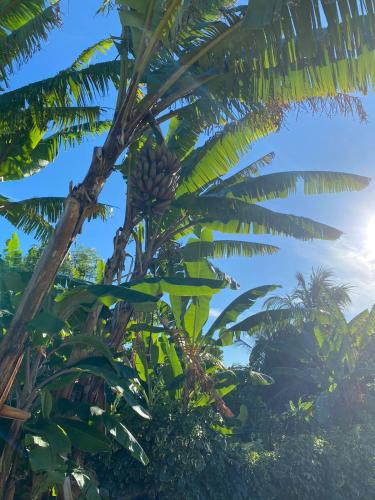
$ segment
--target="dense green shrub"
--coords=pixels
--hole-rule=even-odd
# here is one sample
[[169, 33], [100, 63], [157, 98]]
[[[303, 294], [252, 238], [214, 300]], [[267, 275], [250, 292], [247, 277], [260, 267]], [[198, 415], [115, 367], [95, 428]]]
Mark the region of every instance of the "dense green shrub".
[[92, 465], [95, 469], [101, 488], [101, 493], [112, 500], [121, 499], [173, 499], [180, 498], [185, 500], [228, 499], [248, 499], [250, 487], [249, 465], [246, 454], [242, 452], [240, 446], [233, 443], [218, 432], [212, 429], [213, 425], [220, 424], [217, 416], [208, 408], [198, 409], [187, 414], [182, 413], [178, 406], [173, 407], [171, 403], [153, 408], [151, 421], [141, 421], [138, 417], [131, 422], [132, 431], [140, 437], [144, 448], [151, 462], [146, 468], [128, 456], [129, 454], [120, 450], [111, 455], [100, 455]]
[[317, 437], [310, 434], [285, 437], [276, 444], [272, 452], [261, 450], [250, 452], [251, 472], [251, 492], [248, 497], [255, 500], [369, 500], [375, 499], [375, 433], [371, 430], [356, 428], [344, 434], [339, 430], [331, 432], [323, 437]]
[[358, 426], [344, 433], [339, 429], [315, 434], [307, 425], [305, 433], [297, 433], [274, 436], [273, 450], [267, 449], [261, 440], [239, 445], [235, 436], [227, 437], [213, 429], [214, 425], [222, 425], [217, 415], [209, 409], [197, 409], [184, 415], [178, 407], [166, 402], [153, 408], [153, 419], [149, 421], [127, 416], [127, 422], [140, 440], [150, 459], [150, 464], [145, 468], [121, 449], [111, 455], [99, 455], [90, 465], [96, 472], [103, 496], [113, 500], [137, 499], [232, 500], [369, 500], [375, 499], [375, 432], [371, 427], [363, 428]]

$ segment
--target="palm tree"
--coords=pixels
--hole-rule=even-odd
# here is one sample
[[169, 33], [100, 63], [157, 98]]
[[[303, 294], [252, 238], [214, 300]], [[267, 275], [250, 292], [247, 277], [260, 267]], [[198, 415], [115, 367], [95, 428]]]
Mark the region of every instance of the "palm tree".
[[312, 272], [308, 283], [300, 273], [297, 274], [297, 286], [291, 295], [270, 297], [265, 303], [265, 311], [256, 314], [229, 328], [232, 333], [247, 332], [257, 337], [250, 353], [250, 368], [269, 374], [275, 380], [274, 384], [261, 394], [269, 407], [284, 411], [290, 401], [297, 402], [301, 399], [314, 400], [316, 415], [320, 418], [334, 418], [342, 422], [357, 418], [355, 407], [363, 406], [369, 393], [369, 384], [374, 380], [375, 372], [370, 352], [373, 354], [374, 310], [361, 312], [351, 321], [346, 320], [343, 313], [350, 303], [350, 287], [345, 284], [336, 284], [333, 279], [333, 274], [328, 270], [320, 268]]
[[[187, 4], [178, 0], [169, 0], [163, 9], [157, 9], [155, 2], [145, 0], [136, 4], [124, 1], [116, 3], [122, 27], [121, 37], [117, 41], [120, 57], [120, 76], [118, 97], [113, 121], [103, 147], [95, 149], [91, 165], [83, 182], [73, 189], [67, 199], [64, 213], [24, 293], [19, 309], [0, 347], [0, 366], [3, 376], [0, 385], [0, 405], [7, 396], [16, 364], [20, 362], [27, 333], [26, 325], [37, 313], [62, 261], [91, 208], [96, 205], [99, 194], [121, 155], [127, 151], [134, 153], [134, 144], [149, 130], [158, 130], [158, 125], [173, 119], [174, 139], [182, 136], [188, 152], [202, 133], [221, 127], [224, 122], [228, 128], [242, 131], [228, 146], [222, 145], [222, 150], [244, 149], [254, 137], [254, 128], [264, 134], [277, 129], [284, 113], [295, 103], [306, 106], [306, 99], [313, 106], [328, 102], [345, 111], [356, 106], [357, 101], [341, 97], [342, 92], [367, 89], [372, 78], [371, 50], [374, 14], [372, 6], [351, 2], [349, 9], [345, 3], [317, 5], [313, 0], [301, 0], [292, 5], [285, 1], [278, 3], [279, 8], [259, 14], [258, 3], [237, 6], [235, 2], [196, 2]], [[72, 94], [80, 106], [86, 97], [92, 95], [93, 85], [105, 87], [112, 67], [108, 63], [94, 72], [91, 67], [88, 89], [82, 82], [84, 71], [72, 82], [71, 70], [54, 80], [54, 98], [63, 106]], [[134, 221], [127, 216], [123, 230], [116, 240], [126, 244], [134, 231]], [[33, 88], [39, 100], [51, 94], [50, 82], [43, 82]], [[242, 211], [244, 200], [224, 201], [235, 205], [232, 209]], [[24, 99], [24, 91], [13, 94], [15, 101]], [[266, 123], [263, 127], [251, 127], [252, 123]], [[206, 210], [204, 199], [199, 208]], [[261, 218], [257, 223], [264, 226], [265, 220]], [[128, 193], [129, 201], [132, 193], [130, 186]]]
[[309, 319], [316, 311], [329, 314], [333, 311], [337, 311], [343, 312], [351, 303], [350, 293], [351, 287], [346, 284], [336, 284], [333, 278], [333, 271], [321, 267], [317, 269], [313, 268], [308, 283], [302, 273], [296, 273], [297, 285], [292, 294], [282, 297], [277, 296], [269, 298], [265, 303], [266, 309], [270, 310], [285, 309], [295, 310], [297, 317], [298, 313], [304, 321], [308, 321]]

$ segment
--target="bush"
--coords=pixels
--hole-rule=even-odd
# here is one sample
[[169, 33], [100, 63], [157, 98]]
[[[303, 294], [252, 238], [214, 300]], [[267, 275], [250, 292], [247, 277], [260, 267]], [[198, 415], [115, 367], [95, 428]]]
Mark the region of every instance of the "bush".
[[275, 447], [274, 451], [254, 450], [249, 453], [251, 465], [251, 477], [252, 481], [250, 498], [262, 500], [373, 500], [375, 496], [375, 435], [372, 429], [368, 431], [357, 428], [343, 435], [339, 430], [331, 432], [323, 437], [317, 437], [310, 434], [283, 438]]
[[265, 449], [261, 440], [239, 445], [234, 437], [226, 437], [213, 429], [214, 425], [222, 425], [220, 418], [208, 408], [198, 409], [184, 415], [180, 409], [169, 402], [152, 409], [153, 419], [149, 421], [128, 416], [126, 422], [136, 435], [149, 457], [150, 463], [146, 468], [137, 462], [125, 451], [119, 450], [111, 455], [98, 455], [90, 466], [96, 472], [103, 496], [112, 500], [129, 499], [149, 500], [153, 499], [218, 500], [373, 500], [375, 496], [375, 433], [373, 429], [358, 426], [344, 433], [339, 430], [315, 432], [306, 429], [305, 433], [273, 436], [274, 440], [272, 449]]
[[95, 469], [103, 495], [111, 499], [173, 499], [180, 498], [185, 500], [230, 499], [248, 500], [250, 484], [248, 473], [249, 467], [246, 455], [241, 448], [211, 428], [218, 423], [218, 417], [208, 407], [193, 411], [184, 415], [179, 408], [168, 405], [162, 405], [152, 410], [153, 417], [152, 421], [142, 421], [138, 418], [133, 420], [129, 425], [140, 441], [151, 462], [146, 468], [134, 460], [127, 452], [120, 450], [111, 455], [100, 455], [91, 466]]

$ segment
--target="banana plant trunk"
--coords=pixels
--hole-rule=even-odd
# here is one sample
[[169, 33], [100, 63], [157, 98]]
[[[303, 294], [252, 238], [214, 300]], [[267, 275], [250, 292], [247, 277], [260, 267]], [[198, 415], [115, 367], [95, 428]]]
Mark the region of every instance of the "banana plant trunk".
[[[111, 285], [115, 279], [116, 275], [123, 266], [125, 252], [126, 246], [130, 237], [132, 228], [128, 226], [128, 213], [126, 213], [125, 222], [125, 227], [117, 230], [114, 240], [114, 248], [112, 256], [107, 260], [102, 283], [106, 285]], [[96, 331], [98, 320], [103, 306], [100, 303], [95, 309], [89, 312], [83, 327], [82, 329], [82, 333], [90, 335]], [[75, 346], [69, 360], [69, 364], [74, 363], [83, 358], [88, 354], [85, 348], [81, 346]], [[67, 399], [71, 399], [74, 386], [74, 384], [68, 384], [57, 392], [58, 397]], [[94, 386], [96, 378], [88, 377], [89, 383]], [[86, 387], [86, 391], [97, 392], [97, 391], [94, 387], [90, 389]], [[91, 398], [90, 401], [95, 399]]]
[[22, 425], [22, 422], [18, 421], [14, 421], [12, 424], [7, 443], [5, 445], [0, 458], [0, 500], [13, 500], [15, 492], [16, 484], [15, 472], [16, 472], [18, 461], [18, 453], [20, 453], [19, 446], [19, 437]]
[[117, 149], [111, 144], [113, 140], [110, 133], [106, 142], [113, 147], [95, 148], [90, 168], [83, 182], [72, 189], [67, 199], [64, 213], [41, 257], [23, 294], [22, 299], [7, 333], [0, 343], [0, 408], [5, 404], [24, 353], [25, 342], [28, 336], [27, 325], [38, 313], [47, 294], [53, 284], [58, 270], [69, 250], [76, 236], [81, 230], [85, 219], [90, 215], [90, 211], [95, 208], [98, 198], [103, 186], [113, 169], [114, 164], [119, 152], [113, 153]]

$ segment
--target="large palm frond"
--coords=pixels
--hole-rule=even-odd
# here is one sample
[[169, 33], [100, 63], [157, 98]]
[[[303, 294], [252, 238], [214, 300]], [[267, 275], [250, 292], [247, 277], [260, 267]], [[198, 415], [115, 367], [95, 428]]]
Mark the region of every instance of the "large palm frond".
[[75, 100], [78, 105], [85, 105], [90, 101], [94, 100], [96, 96], [103, 95], [108, 92], [111, 83], [118, 86], [120, 62], [116, 61], [112, 61], [102, 62], [90, 65], [78, 71], [70, 68], [59, 73], [55, 76], [40, 81], [34, 82], [19, 88], [0, 95], [0, 111], [5, 112], [14, 109], [21, 109], [30, 105], [49, 105], [54, 104], [58, 106], [65, 106], [70, 104]]
[[174, 54], [169, 40], [168, 50], [163, 50], [163, 43], [159, 44], [157, 53], [143, 78], [147, 82], [151, 72], [155, 80], [159, 70], [162, 84], [148, 89], [162, 98], [176, 85], [188, 76], [193, 82], [207, 73], [213, 76], [204, 85], [204, 90], [218, 105], [225, 106], [231, 103], [228, 119], [238, 107], [255, 102], [269, 103], [273, 101], [284, 104], [301, 101], [309, 97], [335, 96], [340, 92], [366, 91], [374, 77], [374, 61], [371, 53], [374, 47], [374, 6], [370, 3], [342, 1], [332, 3], [332, 7], [327, 7], [328, 3], [312, 0], [298, 0], [294, 3], [279, 0], [279, 10], [272, 19], [267, 13], [267, 23], [255, 17], [257, 24], [248, 20], [252, 18], [256, 2], [230, 9], [220, 9], [221, 19], [214, 18], [211, 22], [187, 23], [175, 41]]
[[[67, 148], [79, 144], [91, 134], [100, 134], [109, 129], [111, 122], [107, 121], [96, 121], [93, 119], [92, 121], [62, 128], [56, 132], [49, 135], [46, 134], [46, 129], [41, 130], [36, 127], [23, 131], [19, 130], [11, 135], [3, 136], [4, 141], [0, 143], [0, 175], [3, 180], [17, 180], [35, 174], [55, 159], [57, 156], [61, 147]], [[85, 109], [78, 108], [86, 116], [93, 116], [97, 113], [98, 109], [89, 110], [95, 114], [87, 114]], [[81, 112], [77, 112], [73, 114], [79, 116]]]
[[310, 240], [315, 238], [333, 240], [338, 238], [342, 233], [336, 229], [308, 218], [273, 211], [255, 204], [249, 204], [240, 200], [224, 198], [184, 196], [177, 200], [174, 204], [189, 213], [192, 221], [191, 225], [203, 226], [220, 232], [236, 234], [268, 234], [290, 236], [303, 240]]
[[28, 60], [40, 46], [41, 41], [45, 41], [49, 31], [60, 25], [60, 21], [57, 7], [49, 4], [47, 0], [19, 0], [10, 2], [9, 0], [0, 0], [0, 81], [7, 81], [7, 76], [14, 70], [14, 63], [20, 64]]
[[226, 258], [243, 256], [241, 257], [251, 257], [255, 255], [269, 255], [279, 251], [278, 247], [271, 245], [264, 244], [245, 241], [231, 240], [224, 240], [206, 241], [194, 240], [189, 242], [184, 246], [179, 249], [183, 257], [184, 261], [196, 261], [205, 258]]
[[[279, 129], [283, 123], [287, 113], [296, 107], [293, 105], [281, 105], [273, 103], [267, 106], [261, 105], [253, 105], [251, 111], [242, 110], [243, 116], [230, 122], [219, 128], [218, 132], [201, 146], [193, 151], [186, 157], [189, 148], [185, 148], [185, 157], [182, 163], [182, 171], [180, 185], [177, 195], [181, 195], [187, 192], [194, 192], [202, 188], [206, 189], [212, 187], [211, 182], [215, 185], [219, 177], [229, 172], [238, 162], [256, 140]], [[324, 112], [330, 115], [339, 112], [345, 115], [351, 114], [359, 115], [362, 119], [365, 114], [358, 98], [343, 95], [339, 95], [334, 98], [320, 99], [321, 98], [307, 99], [299, 104], [297, 108], [313, 112]], [[195, 144], [190, 140], [197, 140], [198, 132], [210, 127], [215, 118], [210, 121], [209, 117], [205, 114], [203, 123], [192, 114], [193, 105], [192, 104], [187, 115], [184, 111], [184, 107], [178, 121], [180, 133], [176, 135], [179, 139], [181, 134], [190, 129], [184, 142], [189, 141], [188, 147]], [[255, 165], [251, 165], [236, 176], [232, 181], [226, 180], [224, 186], [250, 174]], [[272, 155], [267, 155], [262, 159], [258, 160], [258, 167], [265, 162], [271, 162]]]
[[[369, 53], [374, 47], [374, 7], [372, 3], [342, 1], [322, 2], [311, 0], [299, 0], [293, 3], [282, 0], [272, 3], [280, 8], [272, 14], [272, 8], [266, 10], [262, 2], [250, 2], [248, 7], [244, 6], [240, 7], [223, 21], [213, 24], [200, 44], [207, 43], [207, 38], [211, 40], [241, 20], [239, 29], [232, 31], [225, 40], [199, 60], [200, 71], [205, 71], [216, 63], [221, 65], [223, 75], [221, 79], [210, 81], [211, 91], [215, 88], [217, 95], [242, 97], [246, 103], [251, 97], [257, 101], [262, 99], [267, 101], [272, 98], [288, 102], [292, 96], [295, 101], [314, 95], [334, 95], [338, 91], [347, 92], [356, 88], [363, 89], [374, 77], [374, 66]], [[257, 8], [263, 10], [263, 18], [256, 12]]]
[[194, 150], [182, 163], [181, 183], [176, 196], [180, 196], [187, 192], [193, 192], [210, 182], [225, 174], [238, 163], [243, 154], [247, 152], [251, 144], [260, 138], [276, 130], [280, 125], [282, 115], [279, 111], [269, 110], [262, 107], [255, 107], [254, 111], [247, 114], [241, 119], [227, 125], [210, 139], [202, 146]]
[[[13, 201], [6, 197], [0, 195], [0, 216], [2, 216], [18, 229], [22, 230], [27, 234], [33, 234], [36, 239], [45, 239], [50, 236], [53, 229], [53, 225], [59, 220], [63, 213], [65, 206], [65, 198], [59, 197], [48, 197], [32, 198], [19, 201]], [[91, 213], [92, 218], [100, 217], [105, 220], [111, 213], [111, 208], [105, 205], [99, 204]]]
[[[119, 4], [121, 22], [127, 38], [119, 49], [127, 70], [126, 78], [130, 81], [128, 107], [135, 102], [136, 88], [141, 84], [147, 85], [146, 102], [151, 106], [156, 103], [156, 114], [182, 99], [188, 99], [201, 117], [207, 114], [197, 110], [210, 102], [212, 117], [204, 118], [206, 126], [218, 125], [244, 116], [255, 103], [283, 106], [310, 98], [330, 96], [336, 98], [339, 92], [365, 91], [374, 79], [374, 66], [371, 52], [374, 47], [374, 6], [370, 3], [344, 0], [332, 3], [332, 7], [319, 0], [298, 0], [292, 4], [285, 0], [273, 1], [259, 18], [257, 2], [239, 6], [227, 1], [219, 7], [215, 1], [206, 5], [169, 0], [163, 9], [148, 9], [145, 3]], [[134, 61], [133, 68], [127, 67]], [[192, 121], [195, 130], [199, 130]], [[276, 3], [278, 7], [273, 13]]]
[[361, 176], [342, 172], [322, 171], [291, 171], [270, 174], [243, 180], [232, 186], [218, 186], [212, 194], [208, 193], [205, 195], [219, 198], [220, 196], [237, 198], [250, 203], [254, 203], [277, 198], [284, 198], [296, 193], [299, 183], [303, 182], [304, 194], [309, 195], [360, 190], [366, 187], [369, 183], [371, 179]]
[[5, 141], [9, 137], [16, 134], [20, 131], [29, 129], [36, 126], [40, 129], [47, 129], [52, 130], [61, 127], [63, 128], [82, 124], [87, 122], [93, 125], [99, 120], [103, 110], [98, 106], [46, 106], [37, 110], [34, 106], [30, 106], [25, 109], [17, 109], [2, 114], [0, 122], [0, 139], [3, 135]]

